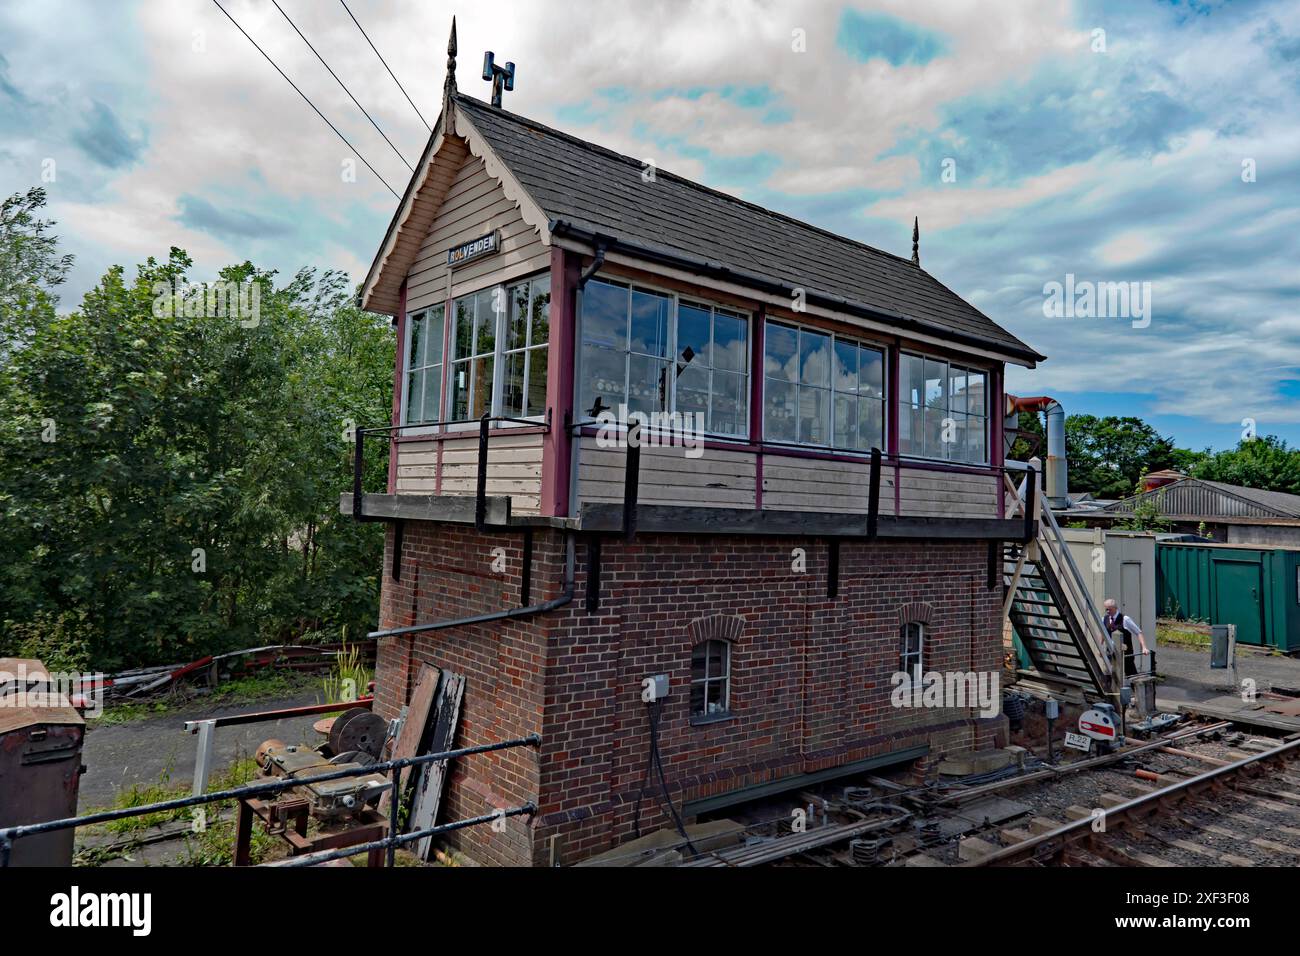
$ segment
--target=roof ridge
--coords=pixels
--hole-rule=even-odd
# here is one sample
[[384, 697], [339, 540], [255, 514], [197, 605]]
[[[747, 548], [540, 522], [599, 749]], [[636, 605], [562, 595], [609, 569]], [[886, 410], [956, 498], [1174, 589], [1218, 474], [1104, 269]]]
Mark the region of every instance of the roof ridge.
[[[937, 282], [928, 272], [910, 259], [786, 214], [708, 186], [661, 167], [656, 167], [656, 175], [663, 175], [693, 189], [751, 209], [757, 212], [780, 219], [804, 229], [815, 232], [838, 242], [850, 244], [872, 253], [886, 257], [912, 268]], [[535, 127], [562, 138], [584, 149], [600, 153], [641, 169], [644, 165], [643, 161], [503, 108], [493, 107], [481, 100], [463, 93], [456, 93], [456, 100], [472, 104], [474, 108], [490, 111], [490, 115], [503, 117], [522, 125]]]

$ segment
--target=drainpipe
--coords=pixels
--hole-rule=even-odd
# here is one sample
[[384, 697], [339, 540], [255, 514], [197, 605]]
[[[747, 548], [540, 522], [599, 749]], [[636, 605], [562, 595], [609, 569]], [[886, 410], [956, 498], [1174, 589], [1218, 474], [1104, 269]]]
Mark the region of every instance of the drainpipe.
[[493, 622], [501, 620], [526, 618], [555, 610], [572, 602], [575, 590], [574, 576], [575, 568], [575, 552], [574, 537], [571, 531], [566, 536], [566, 552], [563, 590], [559, 596], [537, 604], [478, 615], [451, 619], [371, 632], [367, 636], [371, 638], [393, 637]]
[[581, 292], [586, 285], [604, 265], [606, 253], [610, 240], [598, 236], [595, 245], [595, 255], [592, 262], [580, 276], [577, 283], [577, 291]]
[[1069, 507], [1068, 490], [1068, 469], [1065, 438], [1065, 414], [1062, 404], [1049, 396], [1022, 397], [1007, 395], [1009, 415], [1024, 411], [1036, 413], [1041, 411], [1046, 413], [1047, 457], [1044, 471], [1045, 479], [1045, 496], [1048, 503], [1053, 509], [1065, 509]]

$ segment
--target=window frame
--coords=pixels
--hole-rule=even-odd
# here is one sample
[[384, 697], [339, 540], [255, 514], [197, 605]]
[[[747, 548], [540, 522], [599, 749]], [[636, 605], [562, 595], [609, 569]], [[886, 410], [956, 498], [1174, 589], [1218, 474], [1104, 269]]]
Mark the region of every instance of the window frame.
[[[505, 414], [504, 407], [509, 356], [522, 353], [524, 357], [524, 373], [522, 394], [526, 411], [529, 388], [532, 381], [532, 370], [535, 359], [540, 355], [546, 370], [546, 380], [549, 384], [550, 331], [551, 327], [549, 312], [551, 304], [552, 284], [550, 270], [544, 271], [516, 279], [502, 284], [507, 303], [498, 339], [502, 344], [498, 355], [501, 366], [499, 394], [494, 398], [494, 415]], [[511, 290], [525, 284], [529, 287], [528, 304], [529, 311], [525, 319], [525, 344], [516, 348], [509, 348], [508, 333], [511, 319], [510, 313], [514, 300], [510, 294]], [[545, 277], [547, 286], [547, 342], [541, 346], [532, 342], [533, 329], [532, 310], [534, 284]], [[510, 416], [542, 424], [546, 419], [546, 403], [544, 398], [541, 414], [529, 416], [522, 409], [517, 415], [512, 411]], [[518, 424], [511, 422], [499, 422], [494, 424], [505, 426]]]
[[[710, 345], [712, 349], [717, 312], [722, 312], [745, 322], [745, 368], [743, 372], [721, 369], [724, 373], [738, 375], [742, 378], [745, 409], [743, 434], [712, 431], [706, 414], [705, 438], [725, 442], [748, 443], [758, 440], [751, 433], [751, 404], [754, 367], [753, 354], [755, 327], [755, 313], [750, 310], [699, 296], [681, 293], [674, 289], [620, 276], [594, 276], [580, 292], [577, 305], [578, 319], [574, 345], [575, 352], [574, 401], [575, 414], [586, 420], [590, 411], [583, 397], [586, 375], [585, 352], [587, 348], [586, 301], [590, 284], [600, 283], [633, 292], [640, 291], [670, 300], [666, 356], [661, 360], [672, 369], [680, 362], [679, 337], [680, 308], [683, 303], [692, 308], [708, 307], [710, 311]], [[629, 301], [628, 324], [625, 331], [625, 347], [618, 351], [595, 343], [589, 347], [617, 352], [624, 357], [624, 403], [631, 378], [630, 356], [659, 358], [632, 348], [631, 323], [631, 305]], [[664, 411], [670, 414], [677, 411], [677, 375], [673, 374]], [[710, 372], [716, 368], [710, 355]], [[714, 395], [710, 387], [710, 410]], [[608, 410], [618, 412], [616, 405]]]
[[[899, 671], [907, 674], [913, 685], [921, 684], [925, 672], [924, 663], [927, 638], [925, 622], [910, 621], [903, 624], [900, 629]], [[915, 652], [910, 648], [911, 628], [915, 628], [916, 646]], [[915, 671], [909, 669], [908, 661], [915, 657]]]
[[[895, 401], [899, 422], [898, 458], [974, 468], [988, 468], [992, 463], [992, 440], [990, 390], [993, 379], [993, 370], [969, 362], [910, 348], [900, 348], [898, 352], [899, 370]], [[953, 417], [951, 386], [953, 368], [966, 374], [977, 373], [983, 377], [983, 412], [979, 416], [965, 410], [961, 415], [968, 421], [977, 416], [982, 423], [983, 457], [978, 461], [965, 458], [937, 457], [911, 450], [903, 452], [903, 416], [914, 408], [926, 409], [924, 391], [926, 378], [923, 371], [921, 382], [921, 405], [915, 405], [903, 395], [903, 362], [910, 358], [944, 365], [945, 398], [944, 417]], [[914, 441], [916, 436], [908, 436]]]
[[[443, 418], [444, 412], [444, 391], [448, 364], [446, 352], [447, 312], [445, 302], [436, 302], [405, 316], [399, 360], [401, 364], [400, 381], [401, 394], [399, 407], [398, 424], [403, 428], [399, 434], [410, 435], [421, 435], [437, 433], [441, 428], [435, 423]], [[425, 371], [436, 366], [424, 365], [413, 369], [410, 363], [410, 345], [416, 321], [425, 320], [436, 310], [442, 310], [442, 333], [439, 345], [440, 352], [437, 411], [438, 418], [434, 423], [420, 422], [408, 423], [410, 408], [410, 377], [413, 371]], [[422, 414], [424, 405], [422, 394], [421, 409]]]
[[[687, 696], [690, 722], [694, 724], [723, 720], [732, 716], [730, 696], [732, 673], [731, 642], [720, 638], [708, 638], [691, 645], [690, 674]], [[709, 684], [722, 684], [722, 710], [715, 713], [708, 713]], [[722, 648], [722, 672], [719, 676], [710, 674], [709, 665], [711, 646], [715, 644]], [[704, 666], [704, 676], [699, 678], [695, 677], [695, 655], [699, 648], [703, 648]], [[698, 713], [694, 708], [694, 693], [697, 685], [702, 685], [704, 689], [703, 698], [704, 710]]]
[[[759, 420], [763, 444], [789, 448], [824, 450], [833, 454], [869, 457], [872, 450], [836, 445], [835, 401], [838, 395], [852, 395], [861, 399], [861, 394], [844, 392], [836, 389], [834, 359], [837, 343], [844, 342], [879, 353], [881, 362], [881, 386], [879, 399], [871, 398], [880, 403], [881, 431], [879, 448], [883, 456], [888, 453], [890, 437], [889, 409], [891, 390], [891, 346], [869, 337], [843, 334], [835, 330], [775, 316], [767, 316], [764, 323], [763, 350], [760, 359], [763, 367], [759, 398], [760, 405]], [[805, 385], [797, 379], [794, 383], [797, 404], [799, 388], [804, 387], [826, 392], [829, 397], [829, 442], [821, 443], [767, 437], [767, 414], [768, 378], [766, 370], [767, 349], [769, 340], [768, 329], [772, 324], [800, 333], [807, 332], [828, 337], [831, 362], [826, 386]], [[797, 339], [797, 351], [802, 347]]]
[[[492, 362], [492, 384], [486, 411], [492, 418], [498, 414], [502, 374], [501, 345], [503, 340], [504, 318], [508, 313], [508, 307], [499, 311], [493, 309], [493, 350], [489, 353], [472, 351], [477, 345], [478, 320], [476, 311], [471, 329], [472, 337], [470, 354], [463, 358], [456, 358], [456, 328], [458, 304], [467, 299], [476, 299], [485, 293], [494, 299], [498, 292], [504, 300], [506, 292], [506, 283], [498, 282], [451, 298], [447, 340], [448, 354], [446, 360], [448, 379], [444, 392], [445, 402], [443, 412], [446, 420], [452, 421], [455, 396], [454, 376], [458, 366], [467, 366], [471, 376], [466, 390], [472, 400], [476, 376], [474, 365], [490, 355]], [[459, 424], [447, 425], [447, 431], [461, 431], [479, 428], [477, 421], [459, 420]], [[467, 411], [466, 419], [477, 419]]]
[[[547, 322], [547, 341], [545, 345], [531, 345], [532, 328], [531, 313], [527, 326], [527, 345], [519, 349], [507, 349], [506, 336], [510, 313], [510, 291], [523, 284], [529, 284], [529, 300], [531, 305], [533, 283], [542, 278], [551, 279], [551, 270], [545, 269], [510, 279], [492, 282], [429, 305], [408, 314], [400, 353], [402, 386], [399, 423], [405, 426], [409, 408], [410, 342], [415, 317], [424, 316], [437, 309], [443, 309], [443, 332], [439, 412], [439, 420], [449, 421], [454, 398], [450, 376], [458, 365], [470, 365], [490, 354], [493, 362], [493, 378], [488, 409], [491, 417], [503, 415], [507, 357], [516, 352], [526, 352], [525, 390], [530, 379], [527, 372], [538, 353], [545, 357], [549, 382], [550, 321]], [[506, 308], [494, 314], [494, 346], [491, 353], [479, 353], [460, 359], [455, 358], [454, 326], [457, 304], [483, 294], [495, 295], [499, 291]], [[402, 435], [443, 434], [477, 429], [476, 420], [443, 426], [421, 423], [411, 427], [403, 427]], [[532, 426], [519, 422], [491, 422], [493, 428], [524, 428]], [[523, 418], [540, 426], [547, 421], [544, 409], [541, 414], [532, 416], [518, 415], [512, 417]]]

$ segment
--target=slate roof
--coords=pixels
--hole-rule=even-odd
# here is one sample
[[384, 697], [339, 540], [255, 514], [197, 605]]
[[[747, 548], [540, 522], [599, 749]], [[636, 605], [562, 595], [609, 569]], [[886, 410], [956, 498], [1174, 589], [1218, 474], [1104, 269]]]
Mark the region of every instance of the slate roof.
[[1140, 501], [1157, 500], [1164, 515], [1207, 519], [1234, 517], [1289, 518], [1300, 519], [1300, 495], [1264, 490], [1193, 478], [1184, 478], [1144, 493], [1107, 505], [1106, 511], [1129, 513]]
[[743, 286], [758, 280], [807, 289], [809, 302], [867, 312], [896, 323], [902, 331], [913, 329], [988, 349], [1032, 363], [1044, 358], [910, 261], [744, 201], [659, 169], [651, 186], [642, 181], [643, 163], [459, 93], [454, 100], [550, 220], [553, 235], [601, 235], [619, 240], [619, 245], [709, 265]]

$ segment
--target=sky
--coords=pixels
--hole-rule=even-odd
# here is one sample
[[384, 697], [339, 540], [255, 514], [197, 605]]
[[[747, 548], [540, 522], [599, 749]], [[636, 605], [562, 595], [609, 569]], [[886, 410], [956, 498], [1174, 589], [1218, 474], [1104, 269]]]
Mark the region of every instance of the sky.
[[[750, 0], [622, 2], [347, 0], [414, 103], [408, 102], [338, 1], [278, 1], [392, 142], [390, 148], [270, 0], [221, 1], [398, 194], [403, 191], [439, 110], [450, 16], [458, 16], [460, 91], [487, 98], [481, 53], [518, 64], [507, 108], [680, 174], [899, 255], [910, 256], [912, 219], [919, 216], [923, 267], [1049, 359], [1034, 370], [1009, 369], [1009, 390], [1057, 397], [1069, 413], [1139, 415], [1184, 447], [1233, 447], [1247, 427], [1300, 444], [1300, 2], [1165, 2], [1134, 0], [875, 0], [857, 3]], [[44, 184], [63, 247], [77, 257], [61, 306], [71, 310], [111, 264], [133, 265], [178, 245], [194, 257], [196, 280], [245, 258], [287, 276], [306, 264], [363, 277], [398, 202], [209, 0], [0, 0], [0, 195]], [[1051, 309], [1053, 282], [1075, 290], [1122, 282], [1135, 293], [1128, 310]]]

